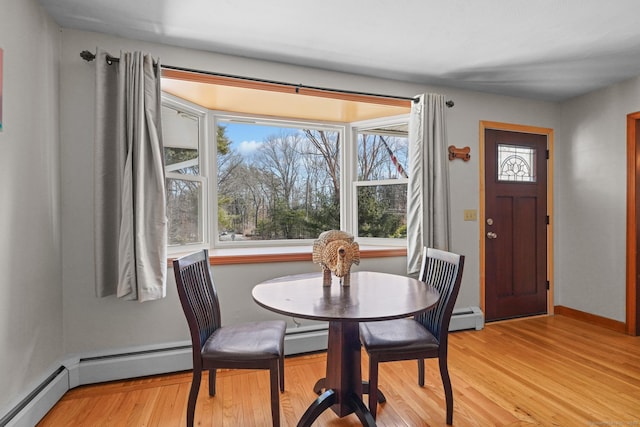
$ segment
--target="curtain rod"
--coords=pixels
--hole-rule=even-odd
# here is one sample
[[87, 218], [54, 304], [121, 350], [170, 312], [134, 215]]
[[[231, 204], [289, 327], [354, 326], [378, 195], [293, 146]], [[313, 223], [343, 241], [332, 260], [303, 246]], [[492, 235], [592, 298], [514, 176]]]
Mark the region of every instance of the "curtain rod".
[[[418, 102], [418, 97], [405, 97], [389, 95], [385, 95], [370, 93], [337, 89], [333, 89], [289, 83], [241, 76], [205, 71], [167, 65], [160, 65], [163, 68], [180, 71], [204, 74], [219, 77], [231, 78], [256, 82], [294, 87], [296, 88], [296, 92], [300, 89], [307, 89], [343, 93], [353, 95], [359, 95], [377, 97], [381, 97], [400, 100], [404, 100]], [[84, 60], [90, 62], [94, 60], [96, 55], [86, 49], [79, 54]], [[106, 60], [108, 64], [119, 62], [119, 58], [107, 55]], [[448, 108], [454, 107], [454, 101], [448, 99], [445, 103]]]

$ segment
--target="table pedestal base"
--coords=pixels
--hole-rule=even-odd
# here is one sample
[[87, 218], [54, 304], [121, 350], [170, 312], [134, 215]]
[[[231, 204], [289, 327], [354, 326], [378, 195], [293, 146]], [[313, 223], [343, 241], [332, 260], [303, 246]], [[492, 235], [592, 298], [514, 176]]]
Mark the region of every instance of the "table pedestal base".
[[[321, 396], [308, 407], [298, 426], [308, 427], [325, 411], [330, 408], [339, 418], [355, 413], [365, 426], [376, 426], [374, 416], [363, 402], [362, 394], [370, 394], [369, 384], [362, 381], [361, 368], [361, 346], [359, 334], [359, 322], [375, 320], [381, 321], [410, 316], [426, 311], [437, 303], [440, 294], [436, 288], [412, 277], [377, 272], [357, 271], [350, 274], [350, 286], [342, 286], [332, 277], [332, 286], [321, 286], [323, 273], [295, 274], [262, 282], [252, 289], [253, 299], [261, 306], [282, 315], [329, 322], [326, 375], [313, 389]], [[385, 396], [379, 393], [376, 397], [378, 401], [383, 402]], [[379, 298], [392, 293], [395, 298]]]
[[[299, 427], [310, 427], [317, 418], [326, 410], [330, 408], [337, 403], [337, 394], [333, 389], [329, 389], [320, 395], [305, 412], [297, 425]], [[360, 397], [352, 393], [349, 397], [347, 395], [343, 404], [351, 408], [352, 412], [356, 414], [363, 426], [370, 427], [375, 427], [376, 423], [372, 415]]]
[[[298, 427], [308, 427], [326, 410], [330, 408], [341, 418], [354, 412], [364, 426], [372, 427], [376, 425], [374, 417], [362, 400], [363, 393], [368, 394], [369, 388], [367, 383], [362, 381], [361, 372], [361, 347], [359, 337], [359, 327], [357, 322], [333, 321], [329, 322], [326, 378], [319, 379], [314, 386], [314, 391], [320, 396], [309, 407], [298, 423]], [[379, 393], [378, 399], [384, 402], [384, 396]]]

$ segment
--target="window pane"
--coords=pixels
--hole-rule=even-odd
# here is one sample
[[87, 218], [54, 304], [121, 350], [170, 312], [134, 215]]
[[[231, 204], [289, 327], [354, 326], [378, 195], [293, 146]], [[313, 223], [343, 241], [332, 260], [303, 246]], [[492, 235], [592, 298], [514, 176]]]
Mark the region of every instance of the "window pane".
[[195, 175], [199, 175], [199, 160], [198, 156], [199, 138], [199, 122], [198, 117], [186, 112], [179, 111], [169, 106], [163, 105], [162, 110], [164, 153], [166, 172]]
[[374, 131], [365, 131], [357, 133], [358, 145], [358, 181], [364, 181], [404, 178], [408, 177], [408, 139], [406, 134], [377, 133]]
[[165, 167], [166, 173], [175, 173], [189, 175], [199, 175], [200, 169], [199, 165], [198, 150], [175, 148], [164, 146]]
[[169, 245], [178, 245], [200, 243], [204, 241], [202, 226], [202, 221], [200, 221], [200, 217], [202, 198], [202, 183], [198, 181], [180, 179], [166, 178], [166, 184], [168, 227], [168, 239]]
[[498, 144], [498, 165], [497, 170], [499, 181], [536, 182], [536, 170], [535, 165], [536, 149], [529, 147]]
[[407, 188], [407, 184], [395, 184], [389, 185], [357, 186], [358, 214], [358, 237], [364, 237], [389, 238], [406, 238], [406, 222]]
[[323, 230], [340, 228], [339, 192], [340, 174], [339, 163], [341, 132], [335, 129], [310, 128], [222, 121], [218, 125], [218, 153], [216, 157], [218, 166], [218, 232], [220, 240], [268, 240], [315, 239]]

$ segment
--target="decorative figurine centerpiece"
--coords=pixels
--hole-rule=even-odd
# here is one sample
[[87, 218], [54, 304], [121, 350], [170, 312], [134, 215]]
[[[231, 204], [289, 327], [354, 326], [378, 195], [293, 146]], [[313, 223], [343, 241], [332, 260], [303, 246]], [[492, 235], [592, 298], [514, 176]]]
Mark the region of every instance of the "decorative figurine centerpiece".
[[321, 264], [323, 271], [323, 286], [331, 286], [331, 273], [339, 277], [342, 285], [345, 286], [350, 286], [350, 269], [352, 264], [359, 264], [360, 258], [359, 245], [354, 240], [353, 235], [340, 230], [329, 230], [320, 234], [317, 240], [314, 241], [312, 259], [314, 263]]

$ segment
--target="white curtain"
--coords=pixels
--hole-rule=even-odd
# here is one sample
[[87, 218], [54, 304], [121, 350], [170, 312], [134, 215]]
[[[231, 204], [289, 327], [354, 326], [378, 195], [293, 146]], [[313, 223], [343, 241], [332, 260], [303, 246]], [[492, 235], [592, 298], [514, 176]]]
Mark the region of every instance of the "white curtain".
[[108, 63], [106, 52], [99, 49], [95, 59], [96, 69], [95, 178], [94, 211], [96, 282], [96, 296], [116, 295], [120, 298], [141, 302], [166, 297], [167, 245], [167, 231], [165, 183], [161, 126], [160, 64], [148, 55], [140, 52], [121, 53], [119, 62]]
[[445, 112], [446, 108], [444, 95], [426, 94], [418, 96], [418, 101], [412, 104], [409, 127], [409, 174], [407, 210], [407, 273], [414, 274], [419, 271], [421, 263], [421, 252], [424, 246], [445, 250], [449, 249], [450, 222], [449, 205], [449, 183]]

